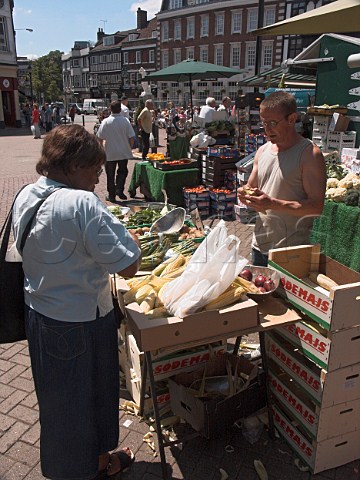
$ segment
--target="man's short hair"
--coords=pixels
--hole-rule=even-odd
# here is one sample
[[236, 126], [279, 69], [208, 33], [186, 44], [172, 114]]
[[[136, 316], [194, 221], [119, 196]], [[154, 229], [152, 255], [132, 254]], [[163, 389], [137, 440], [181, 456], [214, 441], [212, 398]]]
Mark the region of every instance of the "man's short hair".
[[127, 100], [128, 98], [128, 97], [124, 95], [121, 97], [121, 101]]
[[110, 105], [111, 112], [116, 114], [121, 112], [121, 102], [117, 101], [119, 100], [114, 100]]
[[215, 103], [216, 105], [216, 99], [212, 97], [208, 97], [206, 100], [206, 105], [211, 106]]
[[282, 91], [277, 91], [270, 94], [262, 101], [260, 105], [261, 109], [267, 109], [271, 110], [275, 109], [280, 110], [286, 115], [290, 115], [291, 113], [295, 113], [297, 110], [296, 99], [291, 93]]

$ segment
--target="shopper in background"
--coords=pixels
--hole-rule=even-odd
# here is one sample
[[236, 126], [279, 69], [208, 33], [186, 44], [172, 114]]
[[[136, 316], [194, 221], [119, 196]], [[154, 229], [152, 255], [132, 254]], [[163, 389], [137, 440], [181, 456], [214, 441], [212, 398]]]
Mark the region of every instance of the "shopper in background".
[[130, 120], [130, 111], [128, 107], [128, 97], [126, 96], [122, 96], [121, 99], [121, 114], [126, 118], [129, 120]]
[[216, 109], [216, 102], [215, 98], [209, 96], [206, 100], [206, 105], [202, 107], [199, 114], [199, 118], [200, 118], [204, 119], [204, 123], [208, 123], [212, 121], [213, 115], [213, 113]]
[[22, 253], [25, 282], [25, 322], [33, 375], [39, 407], [40, 423], [40, 452], [42, 472], [45, 478], [63, 480], [104, 478], [115, 474], [130, 466], [134, 456], [128, 448], [112, 453], [107, 453], [117, 447], [119, 438], [119, 378], [117, 329], [108, 277], [116, 272], [124, 276], [133, 276], [139, 267], [141, 253], [138, 242], [109, 211], [93, 191], [106, 161], [104, 150], [97, 138], [79, 125], [60, 125], [46, 135], [36, 170], [40, 177], [36, 183], [28, 185], [20, 192], [15, 202], [13, 214], [14, 237], [18, 250], [27, 224], [37, 210]]
[[324, 204], [326, 180], [326, 174], [324, 158], [319, 148], [308, 139], [302, 137], [296, 130], [297, 111], [295, 97], [289, 93], [278, 91], [271, 94], [263, 100], [260, 106], [260, 118], [268, 139], [267, 143], [259, 148], [255, 156], [253, 169], [246, 186], [238, 189], [239, 200], [258, 212], [252, 243], [252, 256], [253, 264], [263, 266], [267, 265], [269, 249], [279, 248], [305, 244], [309, 243], [314, 216], [320, 216]]
[[75, 119], [76, 110], [74, 105], [72, 105], [69, 111], [69, 116], [71, 120], [72, 125], [73, 124]]
[[32, 121], [32, 130], [34, 137], [34, 139], [39, 139], [41, 138], [40, 125], [40, 113], [38, 108], [38, 104], [34, 103], [31, 115]]
[[52, 127], [52, 111], [48, 103], [46, 103], [45, 106], [45, 124], [46, 132], [47, 132], [51, 131]]
[[153, 101], [149, 98], [145, 103], [145, 108], [142, 110], [137, 118], [138, 123], [143, 145], [142, 150], [142, 159], [145, 160], [147, 156], [150, 146], [150, 133], [152, 132], [152, 128], [154, 117], [153, 111], [154, 109]]
[[127, 164], [129, 158], [132, 158], [132, 149], [134, 142], [135, 133], [128, 119], [121, 114], [121, 103], [117, 100], [111, 103], [110, 107], [111, 111], [111, 115], [102, 121], [97, 132], [97, 137], [100, 139], [101, 143], [105, 142], [106, 161], [107, 188], [108, 192], [107, 201], [116, 202], [116, 195], [122, 200], [128, 199], [124, 193], [125, 182], [128, 174]]
[[226, 120], [230, 120], [229, 119], [232, 113], [231, 108], [231, 103], [232, 105], [231, 98], [227, 96], [225, 96], [222, 100], [222, 104], [218, 107], [218, 111], [226, 111], [226, 116], [227, 114]]

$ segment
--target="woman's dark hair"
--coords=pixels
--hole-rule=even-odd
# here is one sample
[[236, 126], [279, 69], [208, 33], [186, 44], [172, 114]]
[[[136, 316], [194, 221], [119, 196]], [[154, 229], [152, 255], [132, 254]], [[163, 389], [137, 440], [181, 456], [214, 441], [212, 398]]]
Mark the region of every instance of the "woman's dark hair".
[[106, 156], [103, 146], [95, 135], [85, 130], [85, 128], [79, 125], [59, 125], [50, 131], [46, 136], [43, 143], [42, 151], [40, 160], [36, 163], [36, 170], [38, 174], [46, 176], [51, 171], [62, 171], [66, 174], [71, 173], [78, 168], [84, 168], [104, 165], [106, 161]]

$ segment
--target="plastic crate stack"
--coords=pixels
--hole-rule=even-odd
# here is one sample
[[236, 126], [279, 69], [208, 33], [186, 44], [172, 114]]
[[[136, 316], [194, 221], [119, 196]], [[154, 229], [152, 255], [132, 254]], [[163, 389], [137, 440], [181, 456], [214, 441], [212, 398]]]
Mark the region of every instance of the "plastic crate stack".
[[315, 115], [313, 118], [313, 125], [312, 140], [321, 150], [325, 150], [327, 146], [328, 130], [331, 120], [331, 116], [321, 115]]
[[188, 191], [193, 189], [191, 189], [183, 188], [184, 196], [184, 203], [187, 213], [189, 213], [197, 207], [199, 214], [202, 218], [207, 218], [210, 214], [210, 194], [209, 190], [205, 189], [201, 191]]
[[233, 169], [229, 169], [231, 170], [225, 170], [224, 175], [224, 184], [223, 186], [227, 189], [232, 191], [237, 189], [239, 185], [238, 179], [237, 176], [237, 171]]
[[260, 134], [248, 133], [250, 134], [246, 134], [245, 143], [246, 143], [245, 147], [246, 153], [247, 155], [252, 153], [258, 150], [259, 147], [263, 145], [266, 141], [266, 135], [264, 134]]
[[[281, 294], [294, 306], [302, 320], [274, 330], [266, 335], [266, 346], [269, 368], [269, 384], [274, 422], [279, 432], [302, 460], [315, 473], [346, 464], [360, 457], [360, 314], [358, 298], [360, 293], [360, 274], [323, 255], [318, 246], [302, 246], [289, 249], [277, 249], [270, 252], [269, 266], [277, 270], [281, 277]], [[341, 280], [341, 287], [332, 288], [331, 293], [308, 279], [309, 272], [319, 270], [330, 277]]]
[[327, 150], [336, 150], [339, 152], [341, 152], [343, 148], [354, 148], [356, 140], [356, 131], [352, 131], [342, 132], [335, 131], [333, 132], [328, 132], [327, 140], [327, 144], [326, 146]]
[[235, 191], [227, 193], [223, 192], [219, 192], [215, 190], [210, 190], [210, 202], [211, 214], [220, 217], [218, 218], [228, 217], [232, 217], [234, 212], [234, 206], [237, 200], [237, 192]]

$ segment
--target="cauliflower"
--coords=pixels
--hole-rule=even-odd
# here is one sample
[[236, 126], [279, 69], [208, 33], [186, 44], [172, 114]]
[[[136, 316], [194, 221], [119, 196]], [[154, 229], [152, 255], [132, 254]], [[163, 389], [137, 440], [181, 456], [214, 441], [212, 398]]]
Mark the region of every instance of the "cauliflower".
[[342, 202], [347, 192], [347, 189], [342, 187], [338, 187], [332, 190], [334, 191], [331, 194], [331, 195], [330, 199], [336, 202]]
[[327, 179], [326, 186], [327, 189], [332, 188], [336, 188], [338, 186], [339, 180], [337, 178], [333, 177]]
[[346, 179], [346, 176], [345, 178], [339, 181], [338, 183], [338, 187], [349, 189], [351, 189], [353, 187], [353, 183], [352, 179]]
[[336, 191], [336, 188], [330, 188], [326, 190], [325, 194], [325, 198], [331, 200], [335, 191]]
[[358, 179], [353, 179], [352, 184], [353, 182], [353, 188], [357, 190], [360, 190], [360, 178], [356, 178]]

